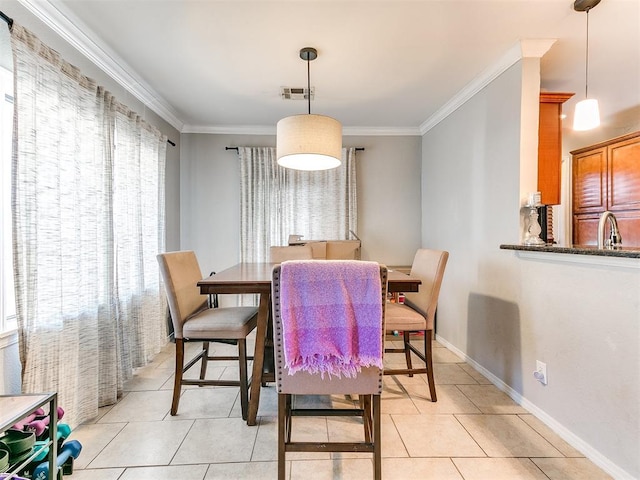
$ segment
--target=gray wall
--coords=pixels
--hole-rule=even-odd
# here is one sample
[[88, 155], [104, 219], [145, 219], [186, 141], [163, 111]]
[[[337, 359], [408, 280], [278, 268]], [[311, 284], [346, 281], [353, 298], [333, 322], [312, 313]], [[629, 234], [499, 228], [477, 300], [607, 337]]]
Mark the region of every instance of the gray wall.
[[[538, 95], [527, 90], [530, 72], [522, 62], [512, 67], [423, 137], [422, 158], [422, 244], [451, 251], [439, 304], [437, 338], [457, 352], [596, 463], [617, 478], [640, 478], [638, 447], [640, 443], [640, 261], [620, 262], [617, 266], [600, 264], [591, 258], [538, 253], [528, 259], [498, 248], [501, 243], [518, 243], [520, 198], [532, 184], [522, 173], [531, 171], [531, 152], [527, 151], [520, 126], [538, 122], [524, 106]], [[547, 363], [549, 384], [543, 387], [532, 376], [537, 359]]]
[[[409, 265], [420, 242], [421, 215], [420, 184], [420, 160], [421, 138], [416, 136], [386, 137], [360, 136], [344, 136], [343, 146], [365, 147], [365, 151], [357, 153], [358, 197], [358, 236], [362, 239], [362, 259], [371, 259], [391, 265]], [[225, 146], [275, 146], [275, 137], [253, 135], [183, 134], [181, 157], [181, 249], [193, 249], [197, 253], [203, 272], [218, 271], [237, 263], [239, 256], [239, 201], [239, 161], [236, 151], [226, 151]]]

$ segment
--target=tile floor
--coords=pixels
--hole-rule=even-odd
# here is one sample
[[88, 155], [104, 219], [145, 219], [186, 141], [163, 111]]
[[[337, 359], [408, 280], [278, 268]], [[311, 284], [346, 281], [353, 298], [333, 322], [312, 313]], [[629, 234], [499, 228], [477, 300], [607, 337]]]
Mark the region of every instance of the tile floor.
[[[431, 403], [425, 376], [405, 377], [385, 377], [382, 401], [383, 479], [422, 480], [606, 479], [611, 478], [449, 350], [434, 342], [434, 354], [438, 401]], [[273, 386], [262, 389], [258, 426], [249, 427], [241, 420], [238, 389], [233, 387], [184, 388], [177, 417], [169, 416], [173, 376], [173, 344], [169, 344], [149, 366], [139, 370], [126, 387], [126, 393], [116, 405], [102, 409], [99, 418], [78, 427], [71, 435], [84, 445], [76, 464], [71, 480], [137, 480], [174, 478], [184, 480], [275, 479], [277, 470], [276, 433], [277, 396]], [[295, 453], [287, 455], [287, 475], [290, 480], [365, 479], [373, 477], [370, 454], [323, 454]], [[361, 427], [357, 419], [295, 418], [294, 438], [361, 438]], [[237, 377], [233, 363], [209, 368], [208, 376]], [[385, 356], [385, 363], [403, 363], [402, 354]], [[339, 403], [348, 400], [334, 397], [330, 400]], [[230, 347], [215, 345], [218, 350]]]

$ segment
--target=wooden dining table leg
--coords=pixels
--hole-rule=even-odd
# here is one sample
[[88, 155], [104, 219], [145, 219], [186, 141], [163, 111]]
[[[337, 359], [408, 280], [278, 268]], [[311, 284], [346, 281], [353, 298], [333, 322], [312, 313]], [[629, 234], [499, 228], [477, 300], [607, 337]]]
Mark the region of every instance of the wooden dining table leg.
[[254, 355], [250, 393], [249, 407], [247, 423], [250, 427], [256, 425], [257, 411], [258, 411], [264, 362], [265, 346], [267, 331], [268, 320], [271, 306], [270, 293], [261, 293], [259, 302], [256, 335], [255, 350]]

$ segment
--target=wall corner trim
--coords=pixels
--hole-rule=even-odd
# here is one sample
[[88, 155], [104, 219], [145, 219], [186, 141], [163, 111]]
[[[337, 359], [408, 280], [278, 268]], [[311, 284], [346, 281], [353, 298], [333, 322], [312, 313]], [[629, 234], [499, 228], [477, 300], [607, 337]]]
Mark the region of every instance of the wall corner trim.
[[515, 44], [501, 57], [493, 64], [488, 67], [469, 83], [444, 105], [423, 123], [419, 126], [420, 134], [424, 135], [429, 131], [454, 112], [486, 86], [513, 65], [523, 58], [532, 57], [540, 57], [546, 53], [556, 41], [555, 39], [522, 39]]

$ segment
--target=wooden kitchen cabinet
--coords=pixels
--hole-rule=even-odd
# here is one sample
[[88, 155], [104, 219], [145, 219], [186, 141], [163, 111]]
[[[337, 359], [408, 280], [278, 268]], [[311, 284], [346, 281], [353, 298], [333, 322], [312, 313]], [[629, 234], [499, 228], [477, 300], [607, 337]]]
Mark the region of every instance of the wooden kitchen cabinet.
[[622, 238], [622, 246], [640, 246], [640, 132], [636, 132], [571, 152], [573, 159], [572, 168], [573, 212], [573, 243], [577, 245], [597, 245], [597, 227], [601, 213], [607, 210], [613, 212], [616, 217]]
[[546, 205], [556, 205], [561, 203], [561, 168], [562, 146], [562, 104], [574, 95], [573, 93], [559, 92], [540, 92], [538, 146], [538, 189], [541, 193], [541, 202]]

